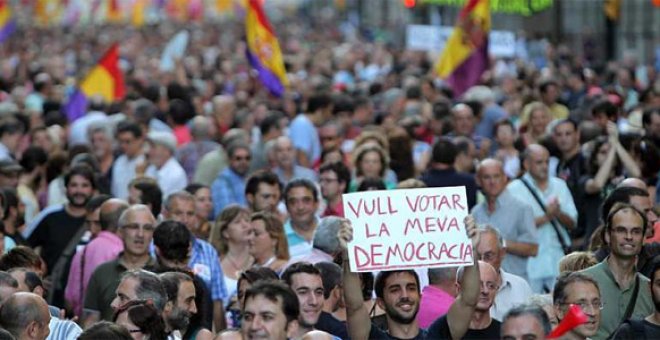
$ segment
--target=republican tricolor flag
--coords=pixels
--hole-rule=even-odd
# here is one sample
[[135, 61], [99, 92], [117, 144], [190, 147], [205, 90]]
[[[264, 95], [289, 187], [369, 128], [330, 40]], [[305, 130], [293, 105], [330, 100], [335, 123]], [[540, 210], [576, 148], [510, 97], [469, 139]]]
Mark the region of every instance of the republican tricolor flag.
[[103, 56], [98, 63], [88, 74], [70, 97], [65, 107], [65, 112], [70, 123], [85, 115], [87, 111], [88, 104], [90, 97], [99, 96], [107, 103], [111, 103], [122, 98], [125, 93], [125, 89], [122, 72], [119, 67], [119, 48], [118, 44], [113, 44]]
[[249, 0], [245, 19], [246, 25], [247, 53], [247, 58], [252, 66], [258, 73], [261, 81], [269, 90], [275, 96], [280, 97], [284, 92], [285, 88], [288, 84], [282, 55], [277, 38], [264, 12], [260, 0]]
[[482, 74], [488, 67], [488, 37], [491, 27], [490, 7], [489, 0], [469, 0], [461, 11], [458, 18], [457, 23], [448, 40], [435, 68], [436, 75], [448, 81], [456, 97], [460, 96], [470, 87], [478, 84]]
[[0, 0], [0, 43], [4, 42], [5, 40], [15, 32], [16, 28], [16, 21], [12, 14], [10, 7], [6, 0]]

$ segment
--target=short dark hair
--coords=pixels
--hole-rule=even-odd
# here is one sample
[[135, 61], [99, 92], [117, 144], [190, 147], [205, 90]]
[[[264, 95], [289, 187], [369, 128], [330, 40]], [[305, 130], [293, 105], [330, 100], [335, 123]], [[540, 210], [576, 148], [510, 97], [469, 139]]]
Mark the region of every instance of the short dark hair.
[[603, 202], [602, 206], [601, 217], [602, 222], [604, 223], [607, 221], [609, 213], [613, 206], [617, 203], [630, 203], [631, 198], [636, 196], [647, 197], [649, 195], [647, 191], [643, 189], [635, 187], [618, 187], [609, 194]]
[[89, 200], [85, 206], [85, 210], [88, 212], [92, 212], [99, 208], [106, 201], [112, 198], [112, 196], [104, 194], [100, 194], [94, 196]]
[[272, 280], [267, 280], [265, 281], [260, 281], [256, 283], [246, 291], [245, 298], [246, 303], [250, 298], [258, 296], [263, 296], [269, 300], [276, 303], [279, 301], [282, 306], [282, 311], [286, 317], [288, 323], [298, 319], [300, 306], [297, 296], [290, 287], [278, 281]]
[[78, 337], [79, 340], [113, 339], [122, 340], [132, 340], [131, 334], [129, 332], [126, 328], [117, 324], [107, 321], [101, 321], [94, 324], [90, 327], [82, 332]]
[[118, 136], [123, 133], [127, 133], [127, 132], [132, 134], [134, 138], [140, 138], [144, 136], [144, 133], [142, 129], [138, 123], [134, 121], [129, 120], [125, 120], [120, 122], [117, 124], [116, 132], [117, 137]]
[[556, 306], [564, 303], [567, 295], [566, 289], [570, 284], [579, 282], [584, 283], [590, 283], [594, 285], [600, 294], [600, 290], [597, 282], [591, 277], [587, 275], [580, 272], [567, 272], [562, 274], [558, 277], [553, 290], [553, 302]]
[[42, 166], [46, 164], [48, 160], [48, 154], [41, 147], [35, 146], [29, 146], [22, 154], [21, 159], [19, 163], [25, 172], [31, 172], [39, 166]]
[[291, 286], [293, 276], [300, 273], [304, 273], [312, 275], [317, 275], [322, 278], [321, 271], [309, 262], [297, 262], [286, 268], [286, 270], [282, 273], [281, 278], [287, 285]]
[[0, 138], [6, 134], [25, 133], [26, 127], [22, 122], [22, 121], [13, 116], [11, 116], [0, 119]]
[[88, 180], [93, 188], [97, 188], [94, 171], [87, 165], [81, 164], [82, 165], [77, 165], [71, 168], [64, 178], [65, 187], [67, 187], [71, 180], [75, 176], [80, 176]]
[[26, 246], [16, 246], [0, 257], [0, 270], [7, 271], [13, 268], [23, 267], [28, 268], [40, 268], [42, 265], [42, 259], [36, 253], [33, 249]]
[[184, 189], [184, 190], [192, 195], [195, 195], [199, 190], [204, 188], [209, 189], [210, 189], [210, 187], [206, 185], [198, 183], [189, 183]]
[[241, 273], [237, 281], [237, 291], [241, 281], [245, 281], [250, 284], [253, 284], [258, 281], [265, 280], [278, 280], [279, 278], [276, 272], [268, 267], [253, 267], [241, 272]]
[[277, 111], [270, 111], [262, 121], [259, 125], [259, 128], [262, 136], [264, 136], [274, 129], [280, 129], [280, 121], [284, 116], [283, 112]]
[[657, 272], [660, 271], [660, 256], [655, 256], [652, 261], [651, 266], [651, 276], [650, 274], [651, 284], [655, 278]]
[[318, 202], [318, 191], [316, 186], [314, 182], [313, 182], [308, 179], [302, 178], [298, 178], [290, 181], [286, 186], [284, 190], [283, 197], [286, 204], [288, 205], [288, 196], [290, 191], [295, 188], [299, 187], [303, 187], [311, 191], [314, 201], [314, 202]]
[[313, 113], [320, 109], [322, 109], [332, 105], [333, 103], [332, 97], [328, 94], [324, 92], [316, 93], [311, 95], [307, 102], [307, 113]]
[[356, 190], [358, 192], [362, 192], [372, 190], [385, 190], [387, 189], [384, 181], [380, 178], [370, 177], [365, 177], [359, 184]]
[[322, 165], [319, 170], [319, 174], [330, 171], [334, 172], [337, 176], [338, 181], [346, 184], [345, 188], [344, 193], [347, 193], [349, 188], [349, 184], [351, 180], [351, 175], [350, 171], [346, 165], [342, 162], [331, 162]]
[[248, 194], [255, 195], [258, 190], [259, 184], [264, 183], [271, 185], [277, 185], [281, 193], [282, 190], [282, 185], [277, 175], [270, 171], [260, 170], [252, 174], [247, 180], [245, 187], [245, 194], [248, 195]]
[[331, 262], [319, 262], [313, 265], [318, 269], [321, 274], [324, 290], [324, 298], [328, 299], [332, 290], [336, 287], [342, 285], [342, 268], [338, 264]]
[[511, 128], [511, 129], [515, 134], [516, 130], [513, 124], [510, 120], [506, 119], [502, 119], [495, 123], [495, 124], [492, 131], [493, 136], [496, 136], [497, 134], [498, 129], [503, 126], [507, 126]]
[[162, 192], [159, 186], [155, 180], [147, 177], [143, 177], [134, 179], [129, 185], [140, 191], [140, 200], [142, 204], [149, 205], [151, 206], [151, 211], [154, 216], [158, 216], [161, 212], [162, 206]]
[[455, 161], [458, 152], [456, 146], [452, 141], [444, 139], [440, 139], [434, 144], [432, 151], [432, 162], [442, 164], [453, 165]]
[[419, 294], [420, 290], [420, 283], [419, 278], [417, 274], [414, 270], [394, 270], [392, 271], [383, 271], [379, 272], [375, 279], [374, 289], [377, 297], [382, 299], [384, 295], [384, 291], [386, 282], [388, 278], [394, 274], [401, 273], [407, 273], [413, 276], [417, 285], [417, 290]]
[[566, 118], [564, 119], [558, 120], [554, 125], [552, 129], [553, 131], [554, 132], [558, 126], [564, 124], [571, 124], [576, 132], [580, 130], [579, 129], [578, 122], [575, 120], [571, 118]]
[[19, 267], [17, 268], [13, 268], [8, 271], [9, 274], [16, 272], [20, 272], [24, 273], [24, 281], [23, 283], [27, 286], [29, 291], [32, 292], [38, 287], [44, 287], [43, 281], [38, 274], [28, 268]]
[[0, 189], [1, 196], [2, 194], [4, 214], [5, 218], [9, 217], [9, 212], [10, 208], [18, 208], [18, 202], [19, 202], [17, 193], [15, 188], [9, 187], [4, 187]]
[[142, 300], [134, 300], [126, 303], [116, 311], [113, 317], [113, 321], [115, 322], [120, 314], [126, 312], [129, 320], [142, 331], [141, 332], [148, 335], [150, 339], [163, 339], [167, 338], [164, 321], [160, 314], [153, 304], [148, 301]]
[[187, 274], [180, 272], [166, 272], [158, 275], [167, 293], [168, 301], [176, 301], [178, 298], [178, 294], [179, 288], [182, 282], [194, 282], [191, 276]]
[[547, 335], [551, 330], [551, 324], [548, 316], [546, 312], [540, 306], [529, 304], [523, 304], [515, 307], [509, 310], [505, 315], [502, 320], [502, 326], [510, 319], [524, 316], [529, 315], [535, 318], [541, 325], [543, 329], [544, 334]]
[[651, 124], [651, 119], [654, 114], [659, 115], [660, 117], [660, 107], [652, 107], [643, 111], [642, 120], [642, 124], [644, 128]]
[[612, 103], [608, 100], [601, 100], [593, 105], [591, 111], [593, 117], [603, 114], [609, 119], [616, 118], [618, 115], [618, 108]]
[[539, 85], [539, 90], [542, 94], [547, 92], [549, 87], [553, 86], [558, 87], [558, 83], [556, 81], [552, 80], [546, 80]]
[[153, 238], [154, 245], [158, 248], [160, 256], [167, 260], [174, 261], [183, 261], [188, 258], [189, 250], [193, 239], [193, 235], [189, 229], [182, 223], [177, 221], [167, 220], [159, 224], [154, 231]]
[[645, 234], [646, 230], [647, 222], [647, 218], [645, 214], [637, 209], [633, 205], [626, 203], [616, 203], [611, 209], [607, 217], [605, 224], [605, 232], [610, 232], [612, 227], [613, 217], [619, 212], [626, 209], [631, 210], [638, 215], [639, 215], [642, 220], [642, 234]]

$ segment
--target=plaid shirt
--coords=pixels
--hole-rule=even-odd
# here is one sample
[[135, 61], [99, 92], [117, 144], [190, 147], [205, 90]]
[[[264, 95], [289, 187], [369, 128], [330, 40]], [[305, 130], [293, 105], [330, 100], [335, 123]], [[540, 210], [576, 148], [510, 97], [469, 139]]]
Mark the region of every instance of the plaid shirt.
[[245, 188], [246, 180], [229, 167], [228, 167], [221, 172], [220, 173], [211, 186], [211, 190], [212, 200], [214, 204], [214, 216], [218, 216], [225, 207], [234, 203], [243, 206], [247, 206], [247, 202], [245, 196]]
[[211, 292], [212, 301], [226, 300], [228, 293], [224, 281], [224, 275], [219, 261], [219, 257], [216, 250], [207, 242], [197, 238], [194, 239], [193, 244], [192, 256], [189, 262], [189, 266], [195, 274], [199, 276], [205, 283]]

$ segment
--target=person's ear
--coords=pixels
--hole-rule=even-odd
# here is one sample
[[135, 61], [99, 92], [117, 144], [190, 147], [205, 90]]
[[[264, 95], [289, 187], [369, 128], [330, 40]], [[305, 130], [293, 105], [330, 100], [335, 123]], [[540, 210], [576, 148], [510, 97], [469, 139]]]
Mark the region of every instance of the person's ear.
[[32, 293], [33, 293], [41, 297], [43, 297], [45, 292], [43, 287], [42, 286], [38, 286], [36, 287], [35, 287]]
[[382, 310], [386, 310], [386, 308], [384, 300], [381, 298], [377, 298], [376, 301], [376, 305]]
[[165, 314], [169, 314], [174, 308], [174, 302], [172, 301], [168, 301], [164, 307], [163, 313]]
[[246, 195], [246, 199], [250, 206], [252, 206], [254, 202], [254, 195], [250, 193], [247, 193]]
[[36, 338], [38, 337], [40, 328], [38, 322], [34, 321], [30, 321], [32, 322], [29, 322], [25, 330], [25, 331], [29, 338]]

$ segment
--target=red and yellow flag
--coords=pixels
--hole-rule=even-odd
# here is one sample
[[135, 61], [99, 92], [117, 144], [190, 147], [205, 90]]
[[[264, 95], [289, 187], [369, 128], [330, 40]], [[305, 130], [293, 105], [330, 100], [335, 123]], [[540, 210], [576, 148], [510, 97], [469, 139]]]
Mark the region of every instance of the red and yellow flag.
[[441, 78], [446, 79], [452, 88], [455, 96], [459, 96], [472, 86], [478, 83], [482, 74], [488, 67], [488, 37], [491, 27], [490, 7], [489, 0], [469, 0], [461, 11], [454, 29], [450, 36], [435, 68], [436, 74]]

